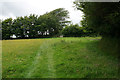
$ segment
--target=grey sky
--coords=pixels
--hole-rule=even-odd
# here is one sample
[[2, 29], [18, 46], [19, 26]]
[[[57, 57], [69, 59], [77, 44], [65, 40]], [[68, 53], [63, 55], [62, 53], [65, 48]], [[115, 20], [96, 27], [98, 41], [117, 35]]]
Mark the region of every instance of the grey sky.
[[70, 19], [75, 25], [75, 23], [79, 23], [82, 18], [83, 13], [80, 11], [76, 10], [73, 6], [73, 1], [75, 0], [1, 0], [0, 3], [0, 18], [5, 19], [10, 17], [15, 18], [17, 17], [15, 16], [25, 16], [31, 14], [41, 15], [47, 12], [49, 12], [55, 9], [60, 8], [64, 8], [69, 11]]

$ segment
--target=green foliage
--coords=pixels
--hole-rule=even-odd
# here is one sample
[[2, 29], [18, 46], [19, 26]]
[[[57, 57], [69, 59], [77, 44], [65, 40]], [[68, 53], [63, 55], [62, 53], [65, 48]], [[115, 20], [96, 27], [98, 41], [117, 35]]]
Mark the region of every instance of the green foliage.
[[[100, 49], [104, 51], [110, 53], [108, 54], [113, 53], [114, 55], [120, 53], [119, 46], [117, 45], [120, 45], [119, 41], [120, 39], [120, 21], [119, 23], [120, 19], [120, 2], [98, 2], [100, 3], [96, 2], [81, 2], [78, 0], [76, 0], [74, 3], [77, 9], [82, 11], [84, 14], [84, 18], [85, 22], [83, 22], [83, 25], [87, 26], [86, 25], [90, 28], [91, 28], [96, 32], [98, 33], [103, 37], [101, 41], [100, 40], [101, 45], [100, 43]], [[113, 49], [113, 51], [109, 51], [111, 50]]]
[[78, 24], [73, 25], [72, 23], [70, 26], [66, 26], [62, 31], [62, 34], [66, 37], [79, 37], [83, 35], [84, 33], [83, 32], [83, 28], [81, 26], [80, 28]]
[[120, 26], [119, 20], [120, 22], [120, 3], [118, 2], [112, 2], [114, 3], [109, 2], [105, 3], [107, 2], [98, 2], [100, 3], [94, 2], [91, 3], [87, 2], [81, 2], [77, 0], [74, 2], [74, 3], [77, 9], [83, 11], [87, 25], [93, 29], [97, 32], [98, 32], [103, 36], [108, 36], [108, 35], [112, 37], [119, 37], [120, 34], [119, 33], [120, 29], [119, 24]]
[[43, 15], [37, 16], [39, 15], [31, 14], [29, 16], [19, 17], [15, 18], [17, 19], [12, 20], [12, 18], [7, 19], [3, 21], [2, 20], [2, 24], [3, 28], [2, 26], [3, 34], [3, 39], [10, 39], [10, 36], [14, 35], [13, 34], [18, 38], [31, 38], [46, 37], [52, 37], [59, 34], [63, 27], [64, 26], [68, 23], [70, 22], [65, 19], [69, 18], [68, 15], [68, 11], [63, 8], [59, 8], [57, 9], [56, 9], [50, 12]]
[[0, 18], [0, 40], [2, 40], [2, 22]]
[[99, 36], [99, 35], [95, 30], [90, 27], [88, 27], [88, 25], [86, 21], [86, 18], [84, 16], [82, 22], [81, 20], [81, 25], [83, 28], [84, 36]]
[[62, 34], [66, 37], [80, 37], [85, 36], [83, 37], [88, 36], [98, 36], [96, 32], [92, 29], [87, 26], [86, 27], [86, 23], [84, 26], [84, 20], [81, 21], [82, 26], [81, 28], [78, 24], [72, 25], [74, 24], [67, 25], [64, 29], [63, 27]]
[[12, 34], [12, 18], [8, 18], [10, 19], [7, 19], [3, 21], [2, 22], [2, 38], [5, 39], [9, 39]]

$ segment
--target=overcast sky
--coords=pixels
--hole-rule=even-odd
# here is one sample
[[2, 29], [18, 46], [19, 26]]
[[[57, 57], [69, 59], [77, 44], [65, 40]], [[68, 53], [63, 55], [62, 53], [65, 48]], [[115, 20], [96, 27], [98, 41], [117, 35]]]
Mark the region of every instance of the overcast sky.
[[70, 19], [74, 24], [77, 23], [79, 23], [82, 18], [83, 13], [80, 11], [76, 10], [73, 6], [74, 6], [73, 1], [75, 0], [0, 0], [0, 19], [5, 19], [11, 17], [15, 19], [16, 17], [17, 15], [17, 17], [20, 16], [25, 16], [31, 14], [41, 15], [47, 12], [49, 12], [55, 9], [60, 8], [64, 8], [69, 11]]

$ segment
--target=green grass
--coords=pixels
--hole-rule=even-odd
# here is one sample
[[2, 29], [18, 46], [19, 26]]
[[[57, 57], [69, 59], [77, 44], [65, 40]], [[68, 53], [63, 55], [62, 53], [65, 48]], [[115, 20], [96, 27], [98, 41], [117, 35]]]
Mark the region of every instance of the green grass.
[[29, 66], [31, 66], [32, 62], [34, 59], [34, 58], [38, 52], [38, 50], [41, 44], [44, 40], [42, 38], [41, 40], [37, 39], [35, 40], [8, 40], [2, 41], [2, 51], [3, 49], [2, 56], [2, 77], [5, 78], [14, 78], [12, 77], [17, 78], [24, 77], [24, 76], [26, 73]]
[[2, 41], [0, 39], [0, 79], [2, 79]]
[[109, 55], [105, 55], [107, 54], [102, 52], [97, 48], [98, 40], [90, 38], [79, 38], [73, 39], [67, 38], [60, 41], [54, 45], [55, 52], [54, 55], [55, 65], [56, 73], [57, 77], [62, 78], [80, 78], [116, 78], [118, 73], [118, 68], [117, 63], [118, 65], [117, 58], [114, 57]]
[[3, 62], [2, 69], [3, 69], [2, 76], [4, 78], [117, 78], [118, 76], [118, 61], [117, 57], [112, 56], [99, 50], [97, 46], [98, 42], [99, 44], [99, 37], [95, 38], [89, 37], [83, 37], [81, 38], [57, 38], [41, 39], [21, 40], [6, 40], [2, 42], [3, 44], [2, 49], [3, 47], [2, 58]]

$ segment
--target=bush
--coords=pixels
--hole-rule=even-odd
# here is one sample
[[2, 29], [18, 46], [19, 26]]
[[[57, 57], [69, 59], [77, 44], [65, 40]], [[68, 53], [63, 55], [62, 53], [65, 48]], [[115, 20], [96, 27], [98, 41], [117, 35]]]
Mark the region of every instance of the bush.
[[83, 34], [83, 30], [81, 26], [80, 28], [78, 24], [73, 25], [72, 23], [70, 26], [66, 26], [62, 31], [63, 36], [66, 37], [81, 37]]

